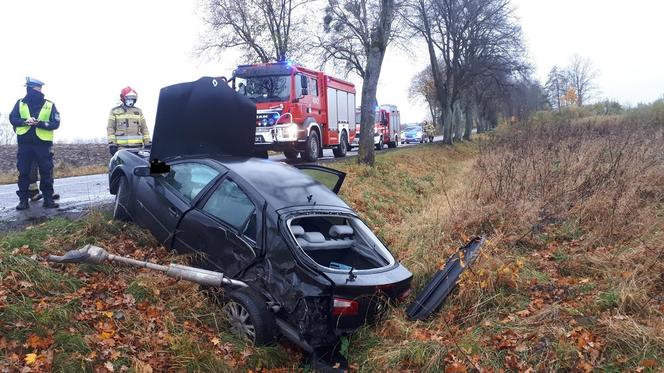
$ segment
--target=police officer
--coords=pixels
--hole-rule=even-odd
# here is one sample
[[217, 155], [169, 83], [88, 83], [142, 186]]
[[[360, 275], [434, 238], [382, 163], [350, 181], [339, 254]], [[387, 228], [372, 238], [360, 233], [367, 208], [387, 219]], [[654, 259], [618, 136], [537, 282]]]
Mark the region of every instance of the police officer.
[[37, 163], [41, 180], [39, 186], [44, 198], [43, 208], [56, 208], [60, 206], [53, 199], [53, 162], [51, 150], [53, 142], [53, 131], [60, 127], [60, 116], [54, 104], [50, 101], [45, 99], [41, 91], [44, 83], [36, 79], [28, 77], [26, 81], [26, 94], [24, 98], [17, 101], [10, 115], [10, 121], [17, 135], [18, 150], [17, 155], [17, 166], [19, 174], [18, 187], [18, 194], [20, 201], [16, 208], [18, 210], [24, 210], [28, 208], [30, 177], [30, 172], [33, 162]]
[[110, 155], [114, 155], [119, 148], [151, 147], [151, 142], [149, 132], [141, 109], [134, 106], [137, 100], [137, 93], [130, 87], [124, 87], [121, 92], [120, 97], [122, 104], [112, 109], [109, 116], [107, 127], [108, 142]]

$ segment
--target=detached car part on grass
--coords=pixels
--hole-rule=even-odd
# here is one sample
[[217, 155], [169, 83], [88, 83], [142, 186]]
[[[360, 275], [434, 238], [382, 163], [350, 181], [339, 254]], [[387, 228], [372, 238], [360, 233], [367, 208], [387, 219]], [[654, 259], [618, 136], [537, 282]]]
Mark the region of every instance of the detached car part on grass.
[[467, 268], [474, 262], [478, 255], [481, 247], [485, 241], [485, 237], [475, 237], [461, 248], [447, 260], [442, 270], [437, 271], [430, 281], [407, 308], [406, 313], [411, 320], [424, 320], [437, 311], [457, 284], [462, 273]]
[[214, 78], [202, 78], [198, 81], [166, 87], [161, 90], [151, 153], [122, 149], [109, 161], [109, 190], [115, 195], [114, 218], [134, 222], [148, 229], [164, 246], [182, 253], [194, 253], [196, 268], [221, 273], [224, 277], [247, 285], [230, 293], [231, 301], [243, 307], [231, 310], [240, 322], [232, 329], [254, 334], [252, 340], [257, 344], [267, 344], [276, 338], [276, 331], [315, 356], [339, 345], [340, 337], [376, 320], [388, 303], [407, 296], [412, 275], [389, 251], [347, 204], [336, 195], [346, 175], [342, 172], [316, 165], [289, 166], [283, 163], [253, 158], [256, 110], [254, 103]]

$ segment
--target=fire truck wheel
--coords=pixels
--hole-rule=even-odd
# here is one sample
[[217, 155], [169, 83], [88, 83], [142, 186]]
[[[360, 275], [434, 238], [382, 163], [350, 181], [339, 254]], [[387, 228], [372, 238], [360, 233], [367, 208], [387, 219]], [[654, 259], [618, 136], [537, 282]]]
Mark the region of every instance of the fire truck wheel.
[[336, 158], [343, 157], [345, 157], [347, 153], [348, 147], [348, 143], [347, 136], [345, 132], [342, 132], [341, 140], [339, 145], [338, 147], [333, 149], [333, 153]]
[[307, 161], [312, 162], [316, 162], [318, 158], [320, 150], [320, 144], [319, 140], [318, 131], [312, 130], [307, 138], [305, 150], [303, 158]]
[[383, 148], [383, 140], [382, 135], [379, 139], [379, 140], [378, 144], [375, 145], [375, 149], [378, 150], [382, 150]]
[[395, 141], [388, 142], [388, 148], [396, 148], [398, 145], [398, 140], [399, 139], [395, 138]]
[[292, 160], [296, 159], [297, 158], [299, 153], [297, 150], [291, 149], [286, 149], [288, 150], [284, 150], [284, 154], [287, 159]]

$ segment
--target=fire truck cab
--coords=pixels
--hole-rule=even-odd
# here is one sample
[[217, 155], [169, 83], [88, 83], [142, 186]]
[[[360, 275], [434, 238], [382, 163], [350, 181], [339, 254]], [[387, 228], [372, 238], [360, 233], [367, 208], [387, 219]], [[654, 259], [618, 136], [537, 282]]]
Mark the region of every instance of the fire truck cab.
[[323, 149], [332, 148], [335, 157], [344, 157], [355, 137], [355, 88], [353, 84], [304, 67], [285, 62], [251, 65], [240, 65], [233, 73], [234, 85], [237, 91], [255, 102], [257, 107], [255, 142], [257, 154], [266, 156], [268, 150], [283, 151], [287, 159], [294, 159], [300, 154], [304, 160], [313, 162], [322, 156]]

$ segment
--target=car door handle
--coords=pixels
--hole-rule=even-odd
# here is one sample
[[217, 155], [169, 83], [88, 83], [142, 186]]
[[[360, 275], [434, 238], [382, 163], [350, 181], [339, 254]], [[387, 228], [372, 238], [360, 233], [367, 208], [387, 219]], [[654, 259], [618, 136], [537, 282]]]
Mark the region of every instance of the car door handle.
[[168, 210], [171, 215], [175, 217], [177, 217], [179, 215], [177, 211], [172, 207], [169, 207]]

